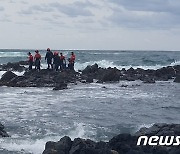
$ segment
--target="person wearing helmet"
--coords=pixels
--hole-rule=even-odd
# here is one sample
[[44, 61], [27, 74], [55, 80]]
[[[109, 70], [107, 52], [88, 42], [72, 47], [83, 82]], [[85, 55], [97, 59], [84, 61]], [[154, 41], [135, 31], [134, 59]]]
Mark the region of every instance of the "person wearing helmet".
[[66, 62], [65, 57], [61, 52], [60, 55], [60, 69], [62, 70], [66, 68]]
[[53, 62], [55, 71], [58, 71], [59, 67], [60, 61], [59, 53], [57, 52], [58, 51], [54, 52]]
[[48, 67], [47, 69], [50, 69], [50, 66], [52, 70], [53, 68], [52, 60], [53, 58], [53, 54], [51, 50], [49, 49], [51, 48], [47, 48], [47, 52], [45, 56], [45, 60], [47, 61]]
[[36, 53], [34, 57], [35, 65], [35, 70], [36, 68], [39, 72], [40, 69], [41, 61], [41, 55], [40, 55], [38, 50], [36, 50], [35, 53]]
[[28, 56], [29, 69], [30, 70], [32, 70], [33, 62], [33, 57], [30, 51], [28, 54], [29, 58]]

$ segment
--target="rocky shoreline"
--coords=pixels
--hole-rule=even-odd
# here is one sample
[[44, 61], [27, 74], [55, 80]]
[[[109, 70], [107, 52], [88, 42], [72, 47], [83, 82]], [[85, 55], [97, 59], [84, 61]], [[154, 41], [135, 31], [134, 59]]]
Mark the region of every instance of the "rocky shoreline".
[[[180, 124], [175, 124], [157, 123], [148, 128], [144, 127], [139, 129], [140, 130], [133, 134], [120, 134], [105, 142], [104, 141], [100, 141], [96, 142], [92, 140], [88, 139], [76, 138], [72, 141], [71, 138], [67, 136], [62, 137], [59, 141], [56, 142], [52, 141], [48, 141], [45, 146], [45, 150], [41, 153], [44, 154], [179, 154], [180, 152]], [[0, 137], [10, 137], [4, 129], [4, 127], [0, 122]], [[140, 145], [137, 145], [140, 136], [145, 136], [149, 137], [146, 143], [144, 139], [140, 140]], [[149, 139], [152, 135], [153, 136], [159, 137], [159, 139], [155, 140], [155, 139], [151, 141], [151, 143], [155, 144], [157, 145], [148, 145], [150, 144], [150, 139]], [[169, 139], [173, 136], [174, 136], [173, 140]], [[160, 141], [160, 136], [164, 139]], [[165, 145], [160, 145], [160, 142], [162, 143]], [[175, 146], [174, 143], [178, 143]], [[166, 141], [167, 136], [168, 140]], [[145, 145], [143, 144], [148, 143]]]
[[[70, 70], [58, 71], [43, 69], [39, 71], [35, 70], [28, 71], [26, 68], [27, 62], [19, 62], [15, 63], [11, 63], [0, 65], [0, 71], [6, 71], [0, 80], [0, 86], [19, 87], [53, 87], [53, 90], [59, 90], [66, 89], [68, 84], [77, 84], [78, 82], [85, 83], [90, 83], [94, 82], [101, 83], [106, 83], [117, 82], [125, 80], [130, 81], [140, 80], [144, 83], [154, 83], [157, 81], [163, 81], [174, 80], [174, 82], [180, 83], [180, 65], [164, 67], [156, 70], [152, 70], [150, 69], [146, 70], [139, 68], [135, 69], [131, 68], [127, 70], [124, 69], [120, 70], [116, 68], [102, 68], [95, 64], [91, 66], [87, 66], [84, 70], [78, 72]], [[66, 136], [62, 138], [57, 142], [49, 141], [46, 144], [43, 154], [179, 154], [180, 150], [179, 146], [148, 146], [150, 145], [145, 146], [141, 145], [137, 146], [138, 137], [142, 135], [149, 136], [180, 136], [180, 124], [155, 124], [149, 128], [142, 128], [134, 134], [120, 134], [114, 137], [107, 142], [102, 142], [104, 141], [97, 142], [87, 139], [77, 138], [72, 141], [70, 137]], [[0, 124], [0, 137], [9, 137], [2, 124]], [[25, 71], [23, 75], [19, 76], [13, 73], [14, 70], [20, 72]]]
[[[135, 69], [131, 68], [127, 70], [124, 69], [120, 70], [116, 68], [102, 68], [95, 64], [91, 66], [87, 66], [84, 70], [76, 72], [77, 71], [67, 70], [69, 69], [62, 71], [63, 72], [57, 71], [57, 72], [53, 70], [43, 69], [39, 71], [35, 70], [28, 71], [25, 66], [27, 62], [20, 61], [22, 62], [3, 64], [5, 65], [0, 65], [0, 71], [7, 71], [2, 77], [0, 81], [0, 86], [21, 87], [54, 87], [54, 90], [58, 90], [65, 89], [67, 88], [67, 84], [72, 83], [77, 84], [77, 82], [87, 83], [98, 82], [96, 83], [112, 82], [116, 82], [124, 80], [131, 81], [140, 80], [144, 83], [154, 83], [157, 81], [167, 81], [171, 79], [173, 79], [175, 83], [176, 82], [180, 83], [180, 65], [164, 67], [156, 70], [152, 70], [150, 69], [146, 70], [139, 68]], [[21, 76], [17, 76], [16, 74], [12, 73], [12, 71], [25, 71], [25, 73]]]
[[137, 132], [133, 135], [129, 134], [120, 134], [114, 137], [110, 140], [107, 142], [99, 141], [101, 142], [95, 142], [89, 139], [76, 138], [72, 141], [70, 137], [66, 136], [60, 139], [58, 142], [48, 141], [45, 146], [45, 150], [44, 150], [43, 154], [179, 154], [180, 150], [179, 145], [177, 146], [172, 145], [166, 146], [168, 145], [161, 146], [157, 144], [157, 146], [147, 145], [143, 145], [143, 140], [141, 145], [137, 146], [138, 137], [143, 135], [144, 136], [175, 136], [175, 137], [180, 135], [180, 124], [154, 124], [152, 127], [148, 128], [142, 128]]

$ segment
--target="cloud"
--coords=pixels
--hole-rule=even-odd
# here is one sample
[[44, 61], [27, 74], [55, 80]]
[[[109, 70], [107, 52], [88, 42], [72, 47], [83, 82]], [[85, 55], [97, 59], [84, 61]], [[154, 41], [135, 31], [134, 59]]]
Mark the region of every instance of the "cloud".
[[6, 23], [4, 22], [8, 23], [13, 21], [11, 20], [9, 15], [5, 14], [1, 14], [0, 17], [0, 22], [3, 22]]
[[24, 5], [29, 4], [27, 1], [24, 1], [22, 0], [21, 3], [22, 4], [26, 4]]
[[138, 0], [134, 1], [130, 0], [112, 0], [110, 1], [118, 5], [122, 6], [127, 9], [129, 10], [140, 11], [158, 11], [156, 12], [162, 11], [166, 11], [166, 7], [168, 6], [168, 2], [170, 1], [166, 0], [145, 0], [147, 1], [142, 0]]
[[68, 16], [72, 17], [83, 16], [93, 16], [92, 12], [87, 8], [90, 7], [94, 6], [93, 4], [88, 1], [85, 2], [75, 2], [67, 5], [63, 5], [59, 3], [55, 2], [57, 3], [51, 3], [50, 6], [57, 9], [60, 12], [67, 15]]
[[52, 12], [53, 10], [53, 9], [44, 4], [40, 5], [35, 5], [31, 6], [26, 9], [23, 9], [18, 13], [27, 15], [30, 14], [28, 15], [32, 14], [35, 14], [45, 12]]
[[148, 0], [146, 1], [142, 0], [138, 0], [133, 2], [130, 0], [123, 0], [115, 1], [117, 0], [113, 0], [109, 3], [113, 4], [111, 7], [113, 13], [107, 18], [107, 21], [109, 21], [111, 25], [116, 24], [114, 25], [119, 26], [131, 28], [136, 28], [145, 29], [149, 28], [153, 29], [157, 28], [158, 29], [163, 29], [176, 27], [180, 25], [180, 21], [178, 20], [180, 17], [180, 1], [174, 0], [174, 4], [173, 2], [172, 4], [170, 0]]
[[0, 18], [0, 22], [13, 22], [9, 19], [3, 18], [1, 20]]
[[0, 11], [4, 11], [5, 10], [4, 7], [0, 6]]

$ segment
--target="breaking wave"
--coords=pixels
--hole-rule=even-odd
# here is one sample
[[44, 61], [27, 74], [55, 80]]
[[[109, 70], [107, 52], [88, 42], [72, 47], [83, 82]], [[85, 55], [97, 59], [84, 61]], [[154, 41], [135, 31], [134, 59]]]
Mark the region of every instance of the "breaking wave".
[[85, 69], [88, 65], [92, 65], [96, 63], [97, 63], [99, 67], [106, 68], [110, 67], [113, 68], [115, 67], [119, 69], [125, 68], [126, 69], [132, 68], [131, 67], [135, 69], [140, 68], [147, 70], [148, 69], [154, 69], [154, 70], [164, 67], [171, 66], [180, 65], [180, 61], [176, 61], [171, 63], [167, 65], [148, 65], [150, 66], [142, 65], [143, 66], [139, 65], [135, 66], [131, 65], [126, 66], [124, 65], [118, 65], [113, 62], [113, 61], [106, 60], [103, 60], [99, 61], [91, 61], [83, 63], [78, 63], [80, 62], [75, 63], [75, 69], [77, 70], [81, 70]]

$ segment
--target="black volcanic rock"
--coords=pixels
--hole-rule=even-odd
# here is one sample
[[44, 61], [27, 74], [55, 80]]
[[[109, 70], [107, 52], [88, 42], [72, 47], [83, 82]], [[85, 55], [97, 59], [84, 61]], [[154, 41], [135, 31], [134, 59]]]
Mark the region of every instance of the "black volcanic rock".
[[0, 137], [9, 137], [9, 136], [5, 130], [4, 129], [4, 124], [3, 126], [0, 122]]
[[101, 77], [99, 77], [101, 81], [106, 82], [113, 81], [116, 82], [114, 81], [119, 81], [120, 79], [120, 71], [117, 69], [115, 68], [111, 69], [113, 68], [109, 68], [107, 69], [103, 72]]
[[6, 72], [2, 75], [1, 81], [5, 82], [6, 80], [8, 82], [12, 79], [18, 76], [14, 73], [10, 71], [8, 71]]
[[[97, 83], [112, 82], [117, 82], [123, 80], [131, 81], [140, 80], [144, 82], [145, 83], [154, 83], [157, 81], [166, 81], [170, 79], [177, 78], [173, 81], [176, 82], [180, 83], [180, 67], [179, 65], [173, 66], [169, 66], [165, 67], [155, 70], [150, 69], [146, 70], [144, 70], [140, 68], [135, 69], [131, 68], [127, 70], [124, 69], [120, 70], [116, 68], [102, 68], [97, 66], [99, 65], [95, 64], [91, 66], [88, 66], [83, 70], [81, 72], [71, 71], [73, 70], [55, 71], [53, 70], [43, 69], [39, 71], [35, 70], [26, 71], [23, 76], [17, 76], [11, 72], [9, 70], [5, 73], [0, 81], [0, 86], [23, 87], [55, 87], [54, 90], [57, 90], [66, 89], [66, 86], [62, 86], [62, 83], [69, 84], [67, 83], [72, 83], [76, 84], [77, 82], [88, 83], [92, 83], [93, 81], [97, 81]], [[22, 62], [15, 63], [11, 64], [11, 63], [6, 64], [7, 68], [12, 67], [13, 70], [16, 65], [22, 66], [21, 65], [21, 64], [25, 64], [27, 63], [22, 61]], [[0, 68], [2, 67], [1, 65]]]
[[[69, 70], [61, 72], [60, 71], [58, 72], [51, 70], [43, 69], [39, 71], [35, 70], [27, 71], [21, 76], [9, 76], [11, 77], [7, 76], [9, 75], [3, 76], [3, 80], [0, 80], [0, 85], [3, 86], [20, 87], [57, 87], [57, 89], [63, 89], [67, 88], [67, 83], [76, 83], [77, 80], [79, 80], [79, 73], [72, 71]], [[6, 74], [10, 74], [9, 72], [4, 73]], [[12, 72], [10, 73], [13, 74]], [[65, 84], [62, 84], [63, 83]]]
[[180, 75], [176, 76], [177, 77], [173, 80], [175, 81], [173, 82], [180, 83]]
[[25, 66], [22, 65], [28, 65], [28, 62], [26, 61], [22, 61], [13, 63], [10, 62], [6, 64], [0, 65], [0, 70], [3, 71], [17, 71], [21, 72], [25, 70], [26, 69]]
[[135, 133], [135, 136], [145, 135], [149, 136], [153, 135], [162, 136], [180, 136], [180, 124], [170, 124], [162, 123], [159, 123], [155, 124], [149, 128], [144, 127], [140, 129], [140, 130]]
[[95, 63], [95, 64], [91, 66], [89, 65], [81, 72], [84, 74], [88, 74], [97, 72], [99, 68], [98, 66], [99, 65]]
[[180, 124], [164, 124], [160, 123], [158, 124], [154, 124], [152, 127], [148, 128], [142, 128], [137, 132], [133, 135], [129, 134], [120, 134], [112, 138], [110, 141], [106, 142], [101, 141], [99, 142], [95, 142], [91, 140], [87, 139], [76, 138], [73, 142], [68, 136], [63, 137], [60, 141], [56, 142], [50, 142], [52, 141], [47, 142], [43, 154], [179, 154], [180, 150], [179, 151], [179, 146], [159, 146], [161, 145], [155, 146], [143, 145], [137, 146], [138, 137], [142, 135], [150, 136], [154, 135], [159, 136], [179, 136], [180, 134]]

